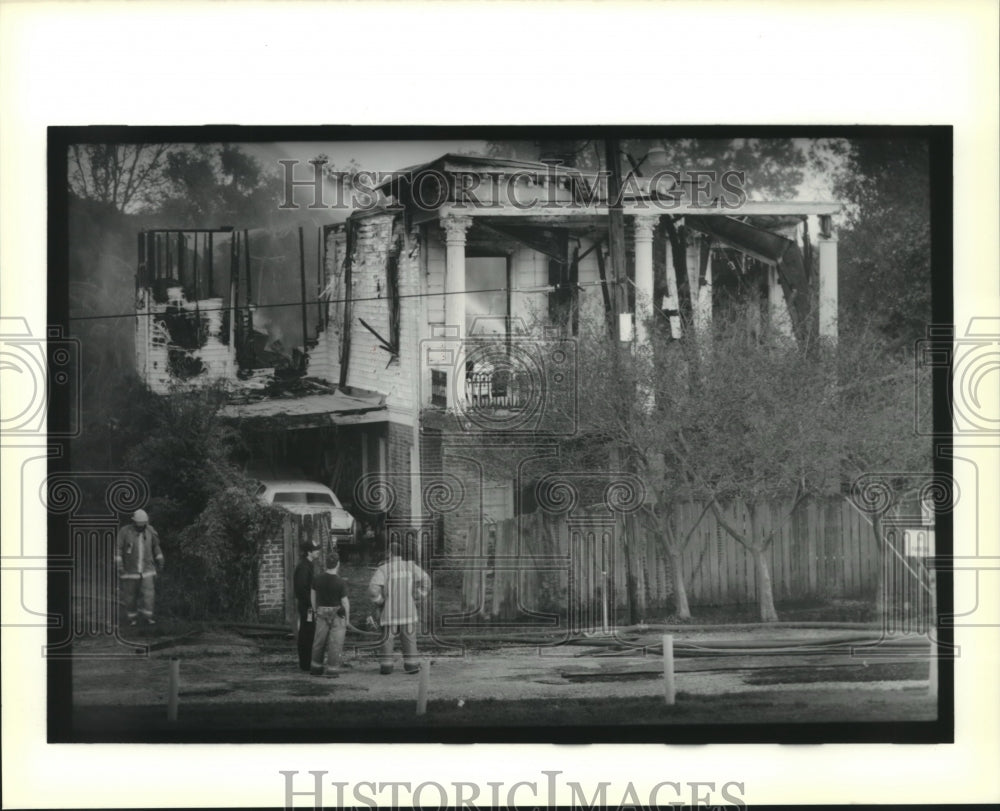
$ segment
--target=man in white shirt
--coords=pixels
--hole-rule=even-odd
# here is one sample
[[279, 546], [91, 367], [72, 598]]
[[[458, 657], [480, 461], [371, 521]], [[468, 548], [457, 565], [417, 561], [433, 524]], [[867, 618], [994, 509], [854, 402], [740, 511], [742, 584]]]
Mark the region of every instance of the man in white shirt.
[[393, 637], [398, 633], [403, 651], [404, 671], [411, 674], [419, 672], [421, 666], [417, 660], [416, 630], [419, 617], [414, 597], [425, 598], [431, 586], [430, 577], [413, 561], [403, 559], [400, 545], [394, 542], [389, 544], [387, 561], [377, 568], [369, 582], [369, 595], [375, 603], [382, 606], [381, 623], [386, 635], [381, 647], [380, 658], [380, 674], [385, 675], [393, 673]]

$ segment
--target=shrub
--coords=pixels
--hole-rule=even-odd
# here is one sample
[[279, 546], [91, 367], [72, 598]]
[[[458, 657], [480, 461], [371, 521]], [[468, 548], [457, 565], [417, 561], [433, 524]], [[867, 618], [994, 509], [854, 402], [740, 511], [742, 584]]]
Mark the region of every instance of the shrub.
[[280, 509], [259, 503], [252, 494], [252, 483], [243, 480], [213, 495], [194, 523], [185, 528], [179, 535], [179, 551], [183, 569], [179, 585], [191, 599], [192, 609], [197, 604], [202, 617], [222, 617], [230, 619], [250, 620], [255, 618], [261, 557], [264, 546], [279, 530], [283, 513]]

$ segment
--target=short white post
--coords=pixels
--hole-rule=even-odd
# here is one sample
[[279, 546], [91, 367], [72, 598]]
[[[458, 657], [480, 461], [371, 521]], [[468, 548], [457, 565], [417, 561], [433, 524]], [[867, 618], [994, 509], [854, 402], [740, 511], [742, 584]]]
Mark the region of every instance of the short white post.
[[609, 622], [608, 591], [608, 573], [604, 570], [602, 573], [602, 631], [605, 635], [609, 633]]
[[168, 693], [167, 720], [171, 722], [177, 721], [178, 713], [179, 691], [179, 677], [180, 659], [177, 657], [171, 657], [169, 665], [169, 678]]
[[426, 713], [427, 697], [429, 682], [429, 678], [430, 660], [421, 663], [420, 667], [419, 676], [418, 696], [416, 710], [416, 715], [421, 716]]
[[673, 706], [675, 703], [675, 688], [674, 673], [673, 650], [673, 636], [665, 633], [662, 637], [663, 659], [664, 695], [666, 706]]
[[929, 675], [928, 692], [930, 696], [936, 699], [938, 694], [938, 681], [939, 667], [938, 646], [935, 640], [931, 640], [930, 645], [929, 668]]

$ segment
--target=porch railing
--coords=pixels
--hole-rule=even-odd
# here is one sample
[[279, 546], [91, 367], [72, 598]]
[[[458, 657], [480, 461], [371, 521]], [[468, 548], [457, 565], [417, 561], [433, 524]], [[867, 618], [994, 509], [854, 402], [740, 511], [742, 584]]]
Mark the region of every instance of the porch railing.
[[523, 407], [525, 398], [522, 382], [508, 370], [494, 370], [487, 367], [479, 367], [466, 371], [466, 399], [468, 404], [475, 408], [516, 410]]

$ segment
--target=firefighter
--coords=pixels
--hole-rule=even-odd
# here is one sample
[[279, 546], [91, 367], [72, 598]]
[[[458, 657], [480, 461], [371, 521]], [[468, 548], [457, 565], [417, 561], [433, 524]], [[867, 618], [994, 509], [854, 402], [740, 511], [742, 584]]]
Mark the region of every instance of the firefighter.
[[124, 526], [118, 531], [115, 559], [120, 585], [121, 600], [125, 606], [129, 626], [135, 626], [140, 616], [146, 624], [154, 624], [155, 579], [158, 570], [163, 571], [164, 558], [156, 530], [150, 525], [147, 513], [140, 509], [133, 513], [130, 524]]

